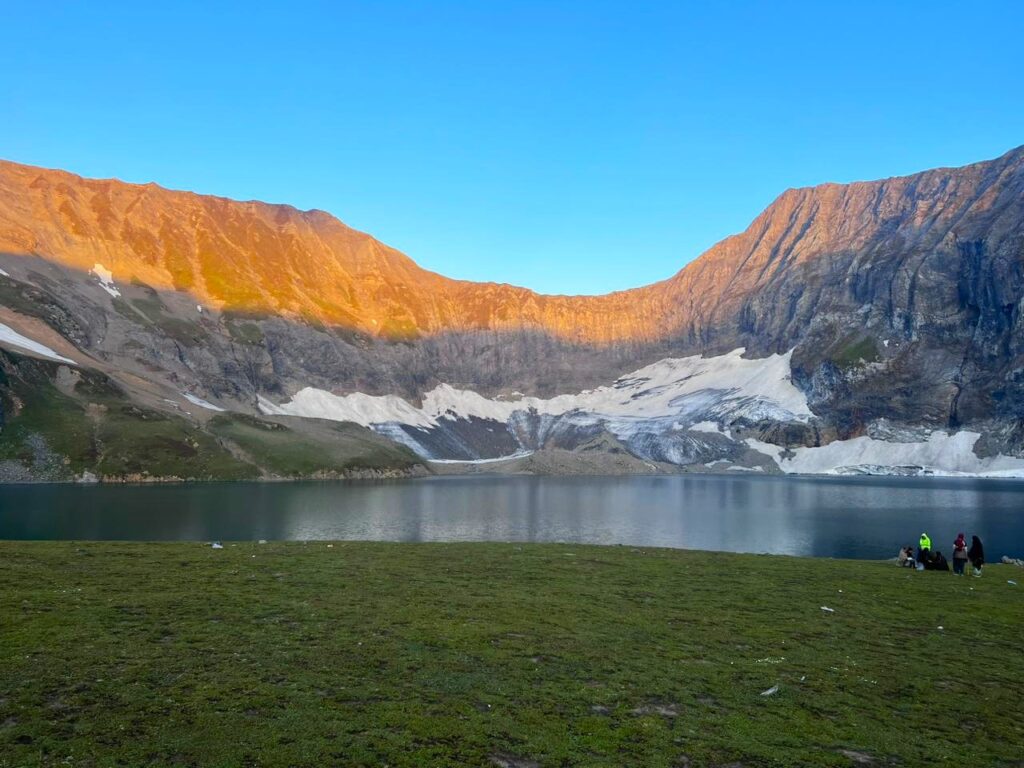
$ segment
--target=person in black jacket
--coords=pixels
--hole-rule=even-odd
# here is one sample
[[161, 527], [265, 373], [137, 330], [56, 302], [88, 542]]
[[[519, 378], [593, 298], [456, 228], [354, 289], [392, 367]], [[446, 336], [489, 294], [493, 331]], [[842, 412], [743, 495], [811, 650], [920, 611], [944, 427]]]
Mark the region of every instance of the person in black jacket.
[[983, 545], [980, 539], [977, 535], [973, 535], [971, 545], [968, 551], [968, 558], [971, 562], [974, 576], [979, 577], [982, 575], [982, 568], [984, 564], [984, 552]]

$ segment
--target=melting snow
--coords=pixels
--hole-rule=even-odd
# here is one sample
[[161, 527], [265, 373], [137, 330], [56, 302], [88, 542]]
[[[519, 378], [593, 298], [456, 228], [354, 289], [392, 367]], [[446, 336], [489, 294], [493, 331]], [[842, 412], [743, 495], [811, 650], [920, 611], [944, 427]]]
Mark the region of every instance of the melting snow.
[[224, 412], [222, 411], [226, 410], [194, 395], [187, 393], [181, 393], [186, 400], [195, 405], [211, 411]]
[[510, 460], [520, 458], [524, 458], [532, 455], [533, 451], [519, 451], [512, 454], [493, 458], [461, 460], [453, 459], [429, 459], [430, 463], [445, 464], [485, 464]]
[[[515, 411], [554, 415], [578, 412], [625, 421], [639, 422], [659, 418], [684, 418], [707, 414], [805, 421], [812, 415], [804, 395], [790, 382], [790, 353], [751, 360], [742, 358], [743, 348], [724, 355], [706, 358], [698, 356], [662, 360], [618, 379], [613, 385], [547, 399], [525, 396], [512, 400], [497, 400], [443, 384], [425, 394], [421, 409], [394, 395], [372, 396], [361, 393], [340, 396], [310, 386], [299, 391], [289, 403], [275, 404], [261, 397], [259, 404], [264, 413], [356, 422], [364, 426], [394, 423], [420, 427], [436, 427], [441, 419], [478, 418], [506, 422]], [[709, 420], [698, 423], [709, 432]]]
[[35, 354], [49, 359], [74, 365], [74, 361], [60, 355], [48, 347], [32, 340], [18, 333], [8, 326], [0, 322], [0, 343], [12, 346], [29, 351]]
[[941, 431], [933, 431], [926, 440], [914, 442], [890, 442], [865, 436], [843, 441], [836, 441], [822, 447], [801, 447], [793, 449], [787, 458], [783, 458], [784, 448], [751, 439], [746, 440], [748, 446], [772, 457], [784, 472], [808, 474], [846, 474], [859, 471], [875, 474], [889, 467], [919, 467], [923, 471], [938, 475], [967, 475], [1001, 477], [1024, 477], [1024, 459], [1000, 455], [982, 458], [975, 454], [974, 445], [981, 436], [978, 432], [962, 431], [952, 434]]
[[96, 263], [91, 271], [94, 274], [99, 278], [101, 287], [114, 298], [120, 297], [120, 291], [115, 285], [112, 272], [107, 269], [100, 263]]
[[717, 423], [712, 421], [701, 421], [689, 426], [688, 429], [692, 431], [722, 434], [722, 431]]
[[5, 269], [0, 268], [0, 276], [9, 277], [9, 273], [4, 270]]
[[[494, 399], [443, 384], [425, 394], [420, 408], [395, 395], [373, 396], [361, 393], [338, 395], [312, 387], [302, 389], [288, 402], [277, 404], [261, 397], [258, 404], [263, 413], [353, 422], [386, 434], [429, 456], [405, 427], [429, 430], [457, 420], [475, 418], [515, 424], [515, 414], [572, 418], [581, 424], [599, 424], [628, 445], [655, 442], [680, 430], [725, 434], [720, 425], [741, 418], [752, 421], [807, 422], [812, 415], [804, 395], [791, 383], [790, 352], [759, 359], [743, 359], [743, 348], [721, 356], [665, 359], [625, 376], [609, 386], [545, 399], [521, 396], [510, 399]], [[771, 457], [783, 472], [812, 474], [885, 473], [891, 468], [948, 475], [983, 475], [995, 477], [1024, 477], [1024, 460], [1000, 455], [981, 459], [972, 450], [980, 435], [974, 432], [947, 433], [939, 431], [910, 442], [889, 441], [865, 436], [820, 447], [788, 449], [754, 439], [744, 440], [748, 447]], [[662, 460], [686, 462], [684, 453], [675, 459], [669, 451]]]

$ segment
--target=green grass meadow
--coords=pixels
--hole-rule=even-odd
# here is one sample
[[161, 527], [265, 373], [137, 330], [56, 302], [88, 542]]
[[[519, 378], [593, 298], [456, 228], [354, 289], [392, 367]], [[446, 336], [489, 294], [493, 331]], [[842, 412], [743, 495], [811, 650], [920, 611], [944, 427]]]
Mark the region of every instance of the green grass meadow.
[[199, 543], [0, 543], [0, 766], [678, 766], [1021, 765], [1024, 758], [1024, 585], [1019, 568], [988, 565], [982, 579], [906, 571], [884, 563], [611, 547], [496, 544], [238, 543], [217, 551]]

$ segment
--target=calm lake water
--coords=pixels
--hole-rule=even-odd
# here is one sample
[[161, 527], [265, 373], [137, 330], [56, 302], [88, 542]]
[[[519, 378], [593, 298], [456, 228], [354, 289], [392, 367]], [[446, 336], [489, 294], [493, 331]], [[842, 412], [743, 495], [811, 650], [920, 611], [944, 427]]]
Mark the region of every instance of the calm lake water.
[[0, 485], [0, 539], [153, 540], [332, 540], [582, 542], [859, 558], [891, 558], [901, 544], [915, 544], [921, 531], [929, 532], [937, 548], [948, 553], [959, 530], [982, 537], [990, 561], [1003, 555], [1024, 556], [1024, 482], [967, 479], [811, 478], [692, 475], [644, 477], [446, 477], [396, 481], [269, 483], [226, 483], [140, 486]]

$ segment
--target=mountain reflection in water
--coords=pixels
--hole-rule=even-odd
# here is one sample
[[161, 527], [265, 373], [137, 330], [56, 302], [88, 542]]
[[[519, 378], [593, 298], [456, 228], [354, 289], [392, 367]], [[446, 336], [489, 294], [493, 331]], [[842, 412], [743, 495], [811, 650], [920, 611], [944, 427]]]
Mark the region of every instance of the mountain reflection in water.
[[0, 485], [0, 539], [150, 540], [272, 540], [503, 541], [614, 544], [836, 557], [879, 558], [893, 557], [900, 545], [915, 542], [921, 531], [928, 531], [939, 549], [946, 550], [959, 531], [981, 536], [992, 556], [1024, 554], [1024, 482], [941, 478], [813, 478], [688, 475], [629, 477], [446, 477], [392, 481], [270, 483], [223, 483], [139, 486]]

